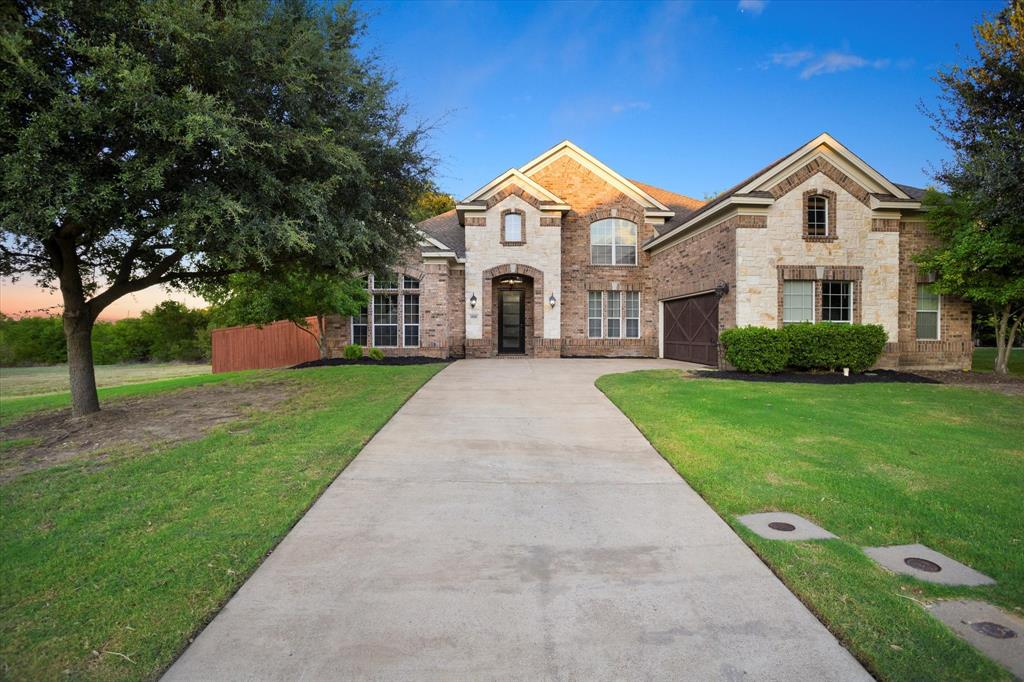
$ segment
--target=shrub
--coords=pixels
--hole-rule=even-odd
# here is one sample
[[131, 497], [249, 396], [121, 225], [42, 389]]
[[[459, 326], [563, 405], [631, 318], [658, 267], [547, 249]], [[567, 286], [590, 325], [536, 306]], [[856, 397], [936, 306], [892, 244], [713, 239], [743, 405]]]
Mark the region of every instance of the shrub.
[[368, 352], [369, 357], [374, 360], [379, 361], [384, 360], [385, 356], [384, 352], [378, 348], [371, 348]]
[[855, 372], [863, 372], [875, 364], [884, 349], [888, 337], [881, 325], [841, 324], [824, 322], [815, 324], [797, 324], [784, 327], [782, 331], [789, 342], [790, 352], [789, 365], [797, 369], [839, 370], [846, 367]]
[[349, 344], [344, 347], [342, 355], [345, 359], [354, 360], [362, 359], [364, 350], [363, 347], [357, 344]]
[[755, 373], [778, 373], [787, 366], [789, 355], [789, 340], [780, 330], [761, 327], [732, 328], [722, 332], [720, 339], [724, 347], [726, 359], [740, 371]]

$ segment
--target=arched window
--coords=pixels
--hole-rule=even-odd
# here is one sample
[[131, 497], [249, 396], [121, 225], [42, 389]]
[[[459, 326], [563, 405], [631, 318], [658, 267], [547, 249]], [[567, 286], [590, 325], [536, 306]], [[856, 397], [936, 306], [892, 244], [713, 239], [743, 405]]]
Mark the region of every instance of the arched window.
[[593, 265], [636, 265], [637, 259], [637, 225], [630, 221], [619, 218], [609, 218], [596, 221], [591, 224], [591, 259]]
[[806, 206], [807, 216], [807, 236], [812, 237], [828, 237], [830, 228], [828, 221], [829, 209], [827, 197], [822, 195], [813, 195], [807, 198]]

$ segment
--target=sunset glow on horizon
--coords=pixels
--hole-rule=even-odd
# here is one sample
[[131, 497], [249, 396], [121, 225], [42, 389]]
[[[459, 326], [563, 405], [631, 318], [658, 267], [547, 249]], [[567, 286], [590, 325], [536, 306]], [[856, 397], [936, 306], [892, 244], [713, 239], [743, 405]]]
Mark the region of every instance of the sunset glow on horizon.
[[[62, 302], [60, 293], [56, 288], [50, 289], [39, 286], [30, 279], [23, 279], [13, 283], [7, 278], [0, 280], [0, 312], [11, 317], [59, 315], [62, 311]], [[204, 308], [208, 305], [205, 300], [185, 292], [168, 290], [164, 287], [156, 286], [123, 297], [106, 308], [99, 316], [100, 320], [112, 321], [128, 317], [139, 317], [142, 312], [150, 309], [164, 301], [171, 300], [178, 301], [192, 308]]]

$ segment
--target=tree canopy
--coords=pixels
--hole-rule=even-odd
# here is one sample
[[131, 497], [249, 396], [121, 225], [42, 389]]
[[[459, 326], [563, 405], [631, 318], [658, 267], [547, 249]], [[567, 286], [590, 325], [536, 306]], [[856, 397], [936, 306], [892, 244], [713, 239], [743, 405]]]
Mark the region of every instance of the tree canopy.
[[1009, 352], [1024, 317], [1024, 3], [1013, 0], [1001, 13], [975, 27], [977, 58], [939, 73], [937, 79], [942, 89], [941, 106], [930, 114], [939, 133], [953, 151], [953, 158], [939, 168], [934, 177], [949, 189], [948, 195], [931, 190], [924, 200], [930, 228], [939, 238], [942, 245], [921, 255], [919, 265], [937, 274], [936, 290], [961, 296], [974, 303], [976, 311], [993, 317], [997, 342], [996, 371], [1006, 373]]
[[387, 267], [415, 238], [410, 211], [429, 184], [432, 162], [424, 150], [425, 130], [408, 124], [405, 108], [394, 100], [394, 85], [375, 61], [356, 50], [363, 30], [360, 16], [346, 3], [330, 8], [302, 0], [157, 0], [15, 0], [19, 23], [0, 38], [0, 276], [35, 278], [42, 285], [60, 284], [75, 415], [98, 410], [89, 338], [98, 313], [121, 296], [158, 284], [181, 287], [294, 264], [321, 272], [345, 273]]

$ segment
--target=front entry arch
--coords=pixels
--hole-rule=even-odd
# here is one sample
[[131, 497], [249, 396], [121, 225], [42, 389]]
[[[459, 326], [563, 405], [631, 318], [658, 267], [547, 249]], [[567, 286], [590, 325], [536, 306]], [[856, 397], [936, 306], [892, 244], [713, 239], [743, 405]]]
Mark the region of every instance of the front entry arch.
[[543, 342], [544, 326], [544, 277], [542, 272], [533, 267], [521, 264], [505, 264], [483, 271], [482, 337], [475, 345], [475, 349], [467, 343], [467, 351], [476, 357], [503, 354], [525, 354], [531, 356]]

